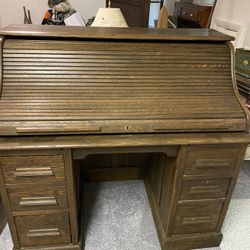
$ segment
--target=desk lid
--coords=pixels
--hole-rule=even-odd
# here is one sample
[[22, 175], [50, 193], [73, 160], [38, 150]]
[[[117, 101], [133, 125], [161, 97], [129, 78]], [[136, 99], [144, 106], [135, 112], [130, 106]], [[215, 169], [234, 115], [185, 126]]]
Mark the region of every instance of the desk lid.
[[[59, 27], [40, 27], [37, 33], [33, 33], [34, 26], [14, 26], [2, 30], [0, 34], [5, 35], [1, 43], [3, 48], [0, 55], [2, 68], [0, 86], [1, 91], [0, 102], [0, 135], [112, 133], [139, 133], [184, 132], [247, 131], [247, 114], [239, 101], [232, 73], [232, 49], [227, 42], [231, 38], [214, 31], [197, 31], [193, 33], [189, 30], [170, 32], [142, 29], [109, 29], [98, 29]], [[138, 30], [138, 37], [134, 31]]]

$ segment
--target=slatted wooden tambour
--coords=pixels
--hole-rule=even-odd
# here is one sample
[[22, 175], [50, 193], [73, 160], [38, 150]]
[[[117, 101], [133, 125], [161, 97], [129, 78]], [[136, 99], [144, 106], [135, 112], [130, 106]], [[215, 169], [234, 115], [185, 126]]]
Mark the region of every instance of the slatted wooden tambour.
[[[152, 37], [137, 41], [126, 39], [121, 34], [118, 41], [113, 39], [105, 40], [101, 36], [93, 41], [85, 38], [69, 40], [65, 43], [65, 38], [50, 40], [44, 32], [40, 37], [29, 38], [11, 37], [4, 42], [3, 51], [3, 79], [0, 106], [0, 133], [4, 135], [61, 133], [102, 133], [200, 131], [246, 131], [246, 115], [234, 94], [231, 69], [231, 52], [229, 44], [223, 41], [215, 41], [202, 33], [187, 42], [183, 36], [176, 36], [174, 41], [162, 36], [162, 41], [152, 41]], [[203, 43], [197, 43], [199, 37], [204, 39]], [[226, 39], [215, 34], [217, 40]], [[83, 30], [83, 35], [89, 31]]]
[[10, 26], [0, 31], [0, 136], [0, 188], [7, 214], [15, 249], [81, 249], [81, 233], [80, 192], [83, 180], [116, 180], [144, 178], [162, 249], [186, 249], [219, 245], [222, 236], [220, 231], [249, 138], [248, 131], [249, 122], [248, 115], [239, 98], [235, 83], [233, 67], [233, 50], [230, 44], [231, 38], [212, 30], [188, 30], [127, 29], [27, 26]]

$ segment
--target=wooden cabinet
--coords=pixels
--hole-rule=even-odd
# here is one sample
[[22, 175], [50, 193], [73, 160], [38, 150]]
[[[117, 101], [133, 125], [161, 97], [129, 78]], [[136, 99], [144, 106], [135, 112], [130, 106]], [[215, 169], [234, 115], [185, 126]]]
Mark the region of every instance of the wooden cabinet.
[[181, 28], [206, 28], [208, 23], [209, 17], [213, 7], [209, 6], [199, 5], [191, 3], [183, 2], [178, 2], [176, 1], [175, 3], [174, 16], [178, 18], [178, 27]]

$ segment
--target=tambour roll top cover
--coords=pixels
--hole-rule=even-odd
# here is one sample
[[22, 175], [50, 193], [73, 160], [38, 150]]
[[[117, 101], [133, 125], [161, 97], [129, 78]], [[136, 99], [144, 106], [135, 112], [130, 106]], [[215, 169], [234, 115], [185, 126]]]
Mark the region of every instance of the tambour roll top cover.
[[177, 132], [213, 132], [220, 131], [243, 132], [248, 130], [248, 120], [247, 115], [240, 101], [235, 85], [233, 66], [233, 50], [230, 44], [231, 37], [222, 34], [212, 30], [198, 30], [180, 29], [176, 30], [99, 28], [88, 28], [21, 25], [19, 26], [9, 26], [0, 31], [1, 40], [0, 121], [0, 135], [70, 134], [101, 133], [142, 133]]

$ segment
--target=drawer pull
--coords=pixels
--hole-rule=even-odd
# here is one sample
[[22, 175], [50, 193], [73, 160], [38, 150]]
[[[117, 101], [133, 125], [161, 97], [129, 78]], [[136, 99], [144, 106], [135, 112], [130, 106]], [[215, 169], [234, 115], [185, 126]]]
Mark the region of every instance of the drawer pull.
[[190, 193], [193, 194], [211, 193], [217, 193], [221, 192], [221, 191], [217, 185], [213, 185], [209, 186], [196, 186], [191, 188]]
[[15, 177], [24, 177], [41, 176], [53, 176], [54, 174], [54, 173], [51, 167], [42, 167], [38, 168], [17, 168], [15, 172]]
[[202, 217], [187, 217], [183, 219], [183, 225], [189, 225], [201, 223], [211, 223], [211, 218], [208, 216], [204, 216]]
[[52, 196], [53, 197], [25, 197], [21, 198], [21, 200], [19, 204], [20, 207], [24, 207], [39, 206], [47, 206], [58, 205], [56, 198]]
[[50, 229], [43, 229], [29, 230], [27, 236], [28, 237], [32, 238], [43, 237], [57, 237], [61, 235], [61, 233], [59, 229], [57, 228], [54, 228]]
[[228, 161], [228, 159], [198, 159], [196, 162], [196, 166], [199, 168], [210, 167], [215, 168], [219, 167], [226, 168], [224, 167], [228, 168], [230, 165]]
[[71, 126], [56, 126], [44, 127], [46, 126], [38, 127], [17, 127], [16, 130], [17, 133], [65, 133], [80, 132], [78, 133], [95, 132], [100, 132], [102, 129], [102, 127], [96, 125], [88, 126], [80, 124], [79, 125]]

